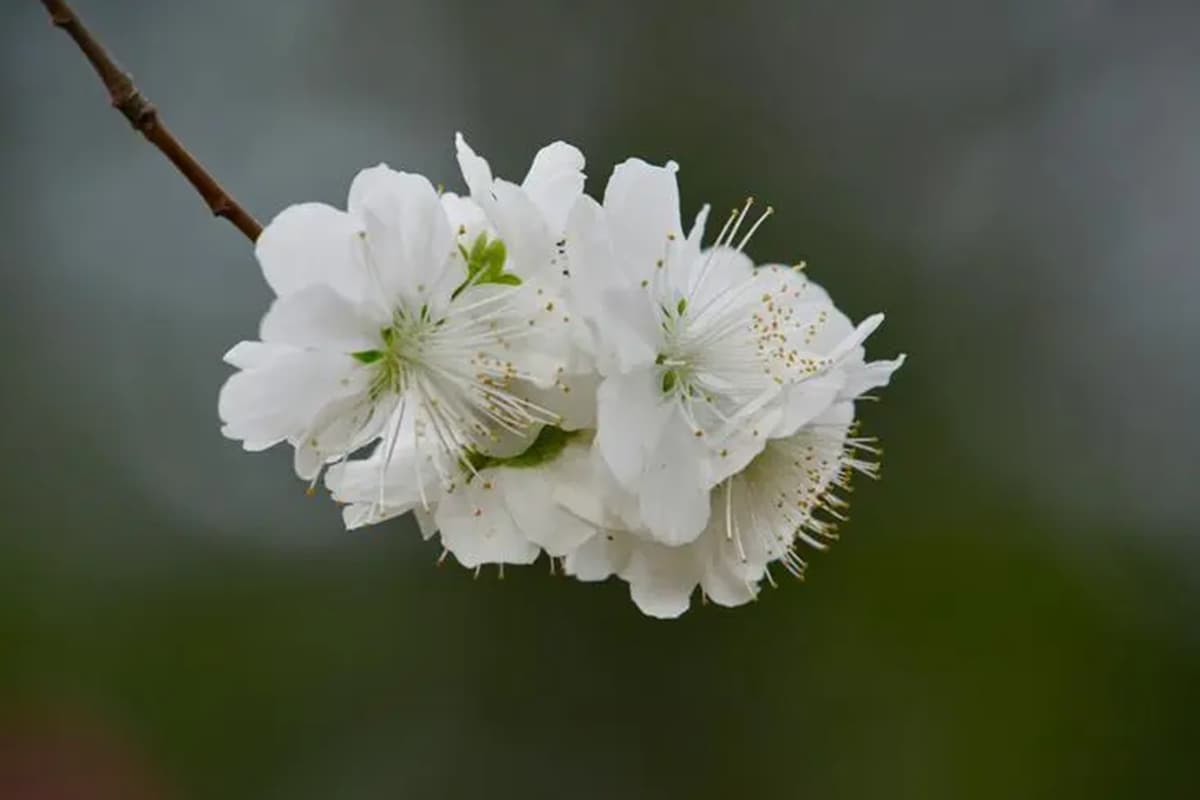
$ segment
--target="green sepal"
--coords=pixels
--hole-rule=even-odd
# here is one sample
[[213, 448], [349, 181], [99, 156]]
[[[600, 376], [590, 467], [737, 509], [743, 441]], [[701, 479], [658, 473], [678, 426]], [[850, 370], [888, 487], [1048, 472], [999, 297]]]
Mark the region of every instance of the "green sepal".
[[351, 353], [351, 356], [363, 364], [369, 364], [377, 362], [384, 357], [384, 351], [372, 349]]
[[558, 457], [565, 448], [569, 441], [580, 434], [576, 431], [566, 431], [557, 427], [548, 425], [542, 427], [538, 434], [526, 449], [519, 454], [509, 457], [494, 457], [475, 450], [468, 450], [463, 458], [464, 466], [471, 474], [493, 467], [522, 468], [529, 468], [542, 465]]
[[537, 466], [552, 460], [560, 454], [570, 440], [576, 436], [577, 432], [569, 432], [555, 426], [546, 425], [542, 428], [533, 442], [520, 454], [500, 461], [502, 465], [515, 468], [525, 468]]
[[514, 274], [503, 272], [507, 257], [507, 248], [501, 239], [488, 239], [487, 233], [480, 233], [472, 243], [469, 249], [460, 243], [457, 248], [466, 263], [467, 275], [466, 279], [453, 293], [454, 298], [469, 286], [488, 284], [495, 284], [515, 286], [521, 284], [521, 279]]

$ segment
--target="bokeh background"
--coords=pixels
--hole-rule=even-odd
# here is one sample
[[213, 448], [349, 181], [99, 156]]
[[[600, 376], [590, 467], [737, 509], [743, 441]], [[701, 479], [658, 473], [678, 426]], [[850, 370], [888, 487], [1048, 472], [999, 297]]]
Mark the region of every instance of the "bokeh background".
[[801, 260], [855, 318], [883, 309], [889, 320], [869, 344], [879, 358], [905, 350], [911, 359], [864, 422], [887, 446], [882, 482], [860, 482], [842, 542], [811, 562], [809, 576], [736, 611], [700, 607], [671, 624], [642, 618], [619, 583], [579, 586], [536, 567], [472, 579], [402, 522], [348, 535], [328, 498], [306, 498], [285, 451], [250, 456], [219, 435], [216, 405], [226, 347], [253, 334], [270, 297], [246, 240], [207, 212], [184, 181], [107, 106], [99, 83], [74, 47], [32, 0], [0, 8], [0, 388], [0, 796], [16, 798], [770, 797], [865, 798], [1199, 797], [1200, 610], [1200, 369], [1200, 4], [1090, 0], [787, 2], [477, 2], [465, 0], [79, 1], [75, 5], [201, 160], [262, 220], [301, 199], [341, 203], [355, 170], [383, 160], [459, 187], [451, 136], [462, 129], [502, 176], [520, 178], [537, 146], [562, 137], [586, 151], [593, 193], [624, 156], [679, 160], [687, 215], [705, 201], [732, 206], [751, 193], [777, 208], [751, 247], [760, 260]]

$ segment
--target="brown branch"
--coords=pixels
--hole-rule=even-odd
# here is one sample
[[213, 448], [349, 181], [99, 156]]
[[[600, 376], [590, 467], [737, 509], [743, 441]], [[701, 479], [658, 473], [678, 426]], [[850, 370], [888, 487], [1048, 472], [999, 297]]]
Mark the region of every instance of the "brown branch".
[[135, 86], [130, 75], [121, 70], [104, 48], [92, 35], [72, 9], [63, 0], [42, 0], [54, 25], [64, 30], [76, 43], [93, 66], [109, 93], [112, 105], [124, 115], [135, 129], [139, 131], [168, 158], [198, 192], [214, 215], [228, 220], [252, 242], [257, 239], [262, 229], [260, 224], [228, 194], [162, 123], [154, 106]]

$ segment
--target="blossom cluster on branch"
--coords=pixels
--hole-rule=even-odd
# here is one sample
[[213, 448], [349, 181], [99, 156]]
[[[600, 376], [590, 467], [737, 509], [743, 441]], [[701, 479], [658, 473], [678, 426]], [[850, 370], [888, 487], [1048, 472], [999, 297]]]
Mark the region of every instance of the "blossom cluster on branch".
[[855, 432], [854, 402], [887, 381], [904, 359], [866, 362], [863, 342], [883, 319], [877, 314], [854, 326], [799, 266], [755, 265], [743, 249], [770, 211], [754, 215], [750, 200], [721, 221], [716, 238], [704, 244], [708, 206], [686, 230], [681, 221], [675, 163], [657, 166], [632, 158], [615, 167], [600, 203], [584, 194], [584, 155], [561, 141], [540, 149], [520, 185], [497, 177], [459, 135], [456, 154], [469, 193], [440, 192], [424, 177], [379, 166], [360, 171], [350, 187], [346, 211], [315, 202], [290, 206], [273, 219], [256, 242], [256, 257], [276, 297], [262, 321], [258, 339], [233, 346], [225, 360], [237, 369], [219, 395], [223, 433], [255, 451], [288, 442], [298, 475], [315, 487], [322, 478], [352, 529], [413, 511], [422, 529], [466, 567], [532, 563], [542, 552], [580, 581], [621, 577], [644, 614], [678, 617], [696, 594], [728, 607], [752, 600], [773, 566], [800, 575], [803, 546], [825, 548], [846, 505], [839, 495], [853, 471], [875, 474], [874, 446]]

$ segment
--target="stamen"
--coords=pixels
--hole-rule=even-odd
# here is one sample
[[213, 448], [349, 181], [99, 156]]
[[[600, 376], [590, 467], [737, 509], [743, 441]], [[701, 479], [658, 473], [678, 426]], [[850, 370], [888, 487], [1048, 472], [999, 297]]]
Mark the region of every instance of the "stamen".
[[[740, 224], [753, 199], [748, 198], [740, 216], [737, 208], [732, 209], [721, 230], [709, 249], [704, 262], [690, 288], [690, 294], [696, 295], [706, 279], [717, 252], [730, 241], [736, 233], [737, 228]], [[733, 231], [729, 229], [733, 226]]]
[[745, 235], [736, 248], [738, 252], [742, 252], [748, 242], [764, 221], [774, 213], [772, 207], [768, 206], [762, 215], [758, 218]]
[[749, 210], [754, 203], [754, 199], [751, 195], [746, 200], [737, 217], [732, 229], [728, 234], [728, 240], [723, 243], [718, 242], [715, 246], [732, 242], [735, 237]]
[[769, 583], [773, 589], [777, 589], [778, 585], [774, 579], [768, 565], [764, 567], [764, 575]]
[[725, 481], [725, 512], [726, 534], [727, 540], [731, 540], [733, 536], [732, 505], [733, 483], [732, 477]]

